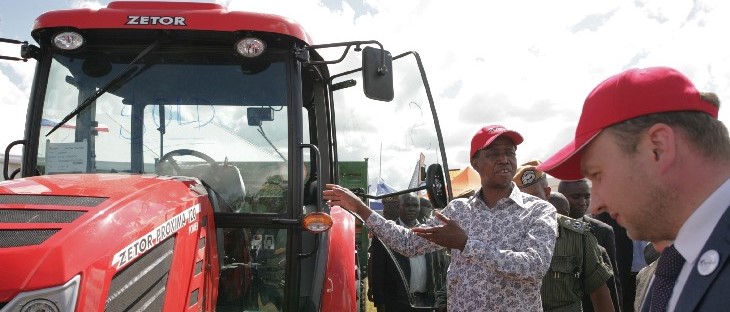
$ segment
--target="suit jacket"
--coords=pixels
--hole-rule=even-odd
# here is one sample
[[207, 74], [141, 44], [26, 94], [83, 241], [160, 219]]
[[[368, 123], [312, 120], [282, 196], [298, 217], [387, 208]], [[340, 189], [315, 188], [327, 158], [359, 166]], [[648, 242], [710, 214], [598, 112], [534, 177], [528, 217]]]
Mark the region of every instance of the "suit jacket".
[[384, 246], [380, 240], [375, 237], [373, 237], [370, 247], [369, 264], [368, 269], [369, 287], [368, 292], [369, 296], [376, 307], [384, 305], [390, 305], [392, 300], [407, 302], [408, 298], [405, 292], [405, 288], [398, 272], [395, 268], [393, 263]]
[[[621, 311], [622, 302], [622, 289], [620, 280], [614, 276], [618, 276], [617, 272], [620, 272], [617, 266], [615, 238], [613, 228], [607, 224], [603, 222], [588, 216], [584, 216], [583, 220], [590, 223], [594, 234], [600, 246], [604, 247], [607, 253], [614, 274], [607, 282], [614, 306], [614, 311], [619, 312]], [[589, 297], [587, 294], [583, 299], [583, 308], [585, 312], [594, 311]]]
[[618, 277], [617, 284], [622, 291], [622, 302], [624, 302], [624, 307], [628, 307], [634, 302], [630, 302], [633, 300], [634, 294], [627, 293], [634, 289], [628, 284], [633, 282], [630, 277], [633, 258], [633, 242], [628, 236], [625, 228], [619, 225], [617, 221], [610, 217], [609, 213], [603, 213], [596, 216], [596, 218], [612, 227], [614, 233], [616, 252], [615, 258], [617, 273], [615, 270], [613, 275]]
[[649, 284], [654, 273], [658, 262], [654, 260], [652, 263], [640, 270], [636, 278], [636, 292], [634, 300], [634, 311], [641, 311], [642, 304], [645, 297], [648, 291]]
[[719, 253], [719, 261], [715, 270], [705, 276], [701, 275], [696, 268], [697, 264], [692, 270], [678, 300], [675, 311], [727, 311], [730, 307], [730, 262], [727, 261], [730, 256], [730, 207], [727, 207], [723, 215], [717, 224], [708, 240], [703, 247], [696, 262], [699, 263], [703, 255], [710, 250], [714, 250]]
[[[396, 252], [392, 252], [403, 274], [398, 269], [382, 243], [379, 239], [373, 238], [370, 249], [370, 265], [368, 268], [369, 282], [369, 292], [372, 296], [372, 300], [376, 307], [384, 305], [386, 306], [387, 311], [405, 311], [409, 310], [410, 304], [410, 299], [406, 287], [410, 280], [410, 259]], [[432, 254], [425, 254], [427, 270], [427, 291], [430, 295], [430, 299], [433, 304], [434, 301], [434, 280], [432, 267], [433, 263], [432, 258]]]

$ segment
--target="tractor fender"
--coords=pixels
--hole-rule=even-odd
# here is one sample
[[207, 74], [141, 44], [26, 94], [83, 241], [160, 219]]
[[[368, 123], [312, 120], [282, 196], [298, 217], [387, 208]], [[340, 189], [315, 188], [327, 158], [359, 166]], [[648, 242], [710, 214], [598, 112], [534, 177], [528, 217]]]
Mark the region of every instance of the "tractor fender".
[[322, 300], [322, 311], [356, 311], [357, 304], [356, 289], [357, 280], [355, 274], [356, 270], [355, 227], [355, 217], [340, 207], [336, 206], [331, 209], [331, 216], [333, 220], [333, 224], [329, 231], [329, 251], [327, 255], [327, 263], [324, 280]]

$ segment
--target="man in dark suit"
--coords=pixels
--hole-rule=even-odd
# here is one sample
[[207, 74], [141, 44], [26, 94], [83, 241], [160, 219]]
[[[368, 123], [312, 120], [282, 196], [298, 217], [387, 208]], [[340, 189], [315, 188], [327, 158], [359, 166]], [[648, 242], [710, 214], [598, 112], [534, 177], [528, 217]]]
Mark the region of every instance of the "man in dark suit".
[[[411, 305], [418, 307], [434, 306], [435, 300], [435, 270], [440, 269], [435, 267], [433, 252], [421, 256], [410, 258], [389, 250], [378, 240], [374, 238], [371, 248], [371, 261], [369, 286], [371, 298], [379, 312], [388, 311], [408, 311], [412, 309]], [[399, 213], [396, 222], [406, 227], [411, 228], [420, 224], [417, 218], [420, 212], [419, 198], [410, 194], [404, 194], [399, 197]]]
[[633, 305], [636, 289], [635, 290], [636, 280], [636, 274], [640, 268], [637, 268], [635, 272], [631, 270], [634, 257], [639, 257], [643, 260], [643, 253], [638, 253], [634, 256], [634, 243], [628, 236], [625, 228], [620, 225], [615, 219], [611, 218], [609, 214], [604, 212], [595, 216], [595, 219], [603, 222], [611, 227], [614, 235], [616, 251], [616, 266], [619, 271], [615, 273], [621, 286], [623, 304], [622, 309], [623, 312], [634, 312]]
[[[389, 274], [386, 269], [386, 265], [392, 265], [392, 261], [387, 251], [380, 240], [373, 236], [368, 250], [369, 254], [367, 267], [368, 285], [367, 295], [369, 300], [374, 303], [379, 312], [386, 311], [385, 303], [386, 299], [387, 285], [392, 283], [385, 280]], [[383, 216], [388, 220], [397, 220], [399, 215], [399, 199], [397, 195], [391, 197], [387, 197], [382, 200], [383, 206]]]
[[663, 251], [642, 310], [671, 311], [726, 311], [730, 300], [730, 219], [730, 141], [726, 126], [718, 120], [719, 100], [714, 93], [700, 93], [686, 76], [666, 66], [641, 69], [631, 69], [611, 77], [599, 84], [586, 98], [573, 142], [545, 161], [540, 168], [557, 178], [573, 180], [585, 175], [592, 183], [591, 212], [596, 213], [607, 212], [623, 226], [631, 239], [651, 241], [674, 240], [673, 244]]

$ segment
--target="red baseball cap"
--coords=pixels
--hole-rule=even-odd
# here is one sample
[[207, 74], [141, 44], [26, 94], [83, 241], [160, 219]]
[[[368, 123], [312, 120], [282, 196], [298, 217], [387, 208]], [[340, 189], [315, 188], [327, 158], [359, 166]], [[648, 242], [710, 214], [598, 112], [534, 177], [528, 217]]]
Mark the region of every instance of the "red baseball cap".
[[523, 142], [523, 137], [517, 132], [512, 130], [508, 130], [504, 127], [500, 125], [490, 125], [482, 128], [474, 135], [471, 141], [471, 145], [470, 158], [473, 157], [476, 152], [488, 146], [499, 136], [503, 135], [511, 139], [514, 144], [518, 145]]
[[566, 180], [575, 180], [583, 177], [580, 170], [581, 156], [580, 151], [604, 129], [612, 125], [634, 118], [655, 113], [678, 111], [697, 111], [706, 113], [717, 119], [719, 107], [703, 100], [694, 85], [681, 73], [671, 68], [665, 67], [653, 67], [641, 69], [630, 69], [609, 78], [598, 85], [586, 98], [575, 134], [575, 139], [537, 167], [542, 170], [559, 179]]

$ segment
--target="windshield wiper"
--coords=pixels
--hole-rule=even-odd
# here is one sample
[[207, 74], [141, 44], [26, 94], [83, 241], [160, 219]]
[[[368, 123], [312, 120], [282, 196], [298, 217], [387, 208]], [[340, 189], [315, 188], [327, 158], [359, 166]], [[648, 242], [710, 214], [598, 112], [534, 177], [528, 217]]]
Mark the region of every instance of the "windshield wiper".
[[270, 145], [279, 156], [286, 162], [287, 160], [282, 154], [276, 147], [268, 138], [263, 130], [263, 129], [260, 124], [258, 130], [258, 131], [262, 136]]
[[95, 100], [108, 91], [113, 87], [118, 88], [135, 77], [144, 70], [148, 68], [148, 66], [141, 67], [136, 65], [147, 55], [158, 48], [161, 43], [159, 39], [153, 43], [138, 54], [127, 66], [124, 70], [93, 94], [87, 98], [78, 106], [51, 129], [45, 136], [48, 136], [92, 104]]

